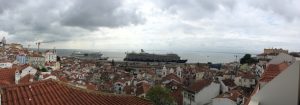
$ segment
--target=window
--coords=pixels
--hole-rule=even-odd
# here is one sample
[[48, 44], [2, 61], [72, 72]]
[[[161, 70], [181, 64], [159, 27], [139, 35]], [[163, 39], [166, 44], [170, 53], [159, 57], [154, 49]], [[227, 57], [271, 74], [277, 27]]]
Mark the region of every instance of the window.
[[191, 96], [191, 100], [194, 101], [195, 100], [195, 96], [192, 94]]
[[184, 97], [188, 97], [187, 93], [185, 92], [183, 92], [184, 96]]
[[195, 101], [195, 97], [194, 94], [188, 93], [188, 99], [192, 101]]

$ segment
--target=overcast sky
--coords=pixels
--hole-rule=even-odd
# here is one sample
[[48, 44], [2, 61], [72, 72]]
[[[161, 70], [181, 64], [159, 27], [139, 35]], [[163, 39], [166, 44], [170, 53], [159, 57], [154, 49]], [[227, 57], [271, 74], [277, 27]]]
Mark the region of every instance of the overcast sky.
[[35, 42], [53, 40], [57, 41], [53, 43], [42, 44], [42, 48], [54, 48], [97, 49], [110, 50], [108, 49], [131, 50], [145, 49], [152, 50], [168, 50], [173, 51], [177, 50], [192, 51], [204, 50], [223, 51], [251, 51], [253, 52], [262, 51], [263, 48], [280, 47], [288, 49], [292, 51], [300, 51], [300, 0], [0, 0], [0, 37], [5, 36], [8, 42], [15, 42], [24, 44], [27, 48], [28, 43], [32, 47], [36, 47]]

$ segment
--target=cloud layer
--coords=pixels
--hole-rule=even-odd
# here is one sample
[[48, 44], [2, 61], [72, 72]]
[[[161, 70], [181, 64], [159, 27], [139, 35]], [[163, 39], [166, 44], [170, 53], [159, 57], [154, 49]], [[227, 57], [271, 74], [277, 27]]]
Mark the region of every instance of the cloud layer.
[[245, 0], [241, 1], [233, 0], [145, 0], [65, 0], [56, 1], [34, 0], [0, 0], [0, 30], [1, 36], [6, 36], [9, 41], [25, 44], [33, 44], [38, 41], [56, 40], [58, 42], [48, 45], [42, 46], [48, 48], [54, 47], [61, 48], [96, 49], [115, 49], [130, 50], [143, 48], [148, 49], [183, 50], [190, 51], [203, 50], [201, 49], [222, 50], [253, 51], [257, 52], [266, 47], [283, 47], [298, 52], [300, 48], [296, 45], [300, 45], [300, 7], [296, 4], [300, 4], [300, 0]]

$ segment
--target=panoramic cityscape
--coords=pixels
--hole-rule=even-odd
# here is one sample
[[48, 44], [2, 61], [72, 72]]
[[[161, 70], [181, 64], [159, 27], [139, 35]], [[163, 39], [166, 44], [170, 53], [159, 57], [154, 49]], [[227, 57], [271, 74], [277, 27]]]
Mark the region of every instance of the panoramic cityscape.
[[0, 105], [300, 105], [300, 99], [300, 15], [299, 0], [245, 0], [241, 1], [233, 0], [128, 0], [63, 0], [59, 1], [41, 0], [0, 0]]

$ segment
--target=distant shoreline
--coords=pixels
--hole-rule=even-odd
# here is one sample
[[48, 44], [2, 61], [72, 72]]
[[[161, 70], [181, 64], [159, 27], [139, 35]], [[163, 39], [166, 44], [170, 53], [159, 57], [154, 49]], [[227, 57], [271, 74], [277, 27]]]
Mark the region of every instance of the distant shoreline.
[[[179, 52], [175, 54], [177, 54], [183, 59], [188, 59], [188, 62], [186, 63], [205, 63], [209, 62], [216, 63], [227, 63], [236, 61], [236, 57], [234, 56], [238, 56], [237, 59], [238, 60], [245, 55], [243, 54], [245, 53], [229, 53], [223, 52], [225, 53], [219, 52]], [[110, 61], [113, 59], [116, 61], [123, 61], [126, 55], [125, 52], [117, 51], [101, 51], [99, 52], [103, 53], [103, 57], [109, 57], [108, 61]], [[91, 52], [95, 52], [98, 50], [91, 50], [73, 49], [56, 49], [57, 51], [57, 55], [60, 56], [70, 56], [73, 51]], [[48, 50], [50, 49], [40, 49], [40, 51], [43, 51]], [[32, 48], [30, 49], [32, 50], [36, 50], [38, 49]], [[154, 51], [150, 53], [156, 53]], [[159, 53], [163, 53], [161, 52], [156, 52]]]

